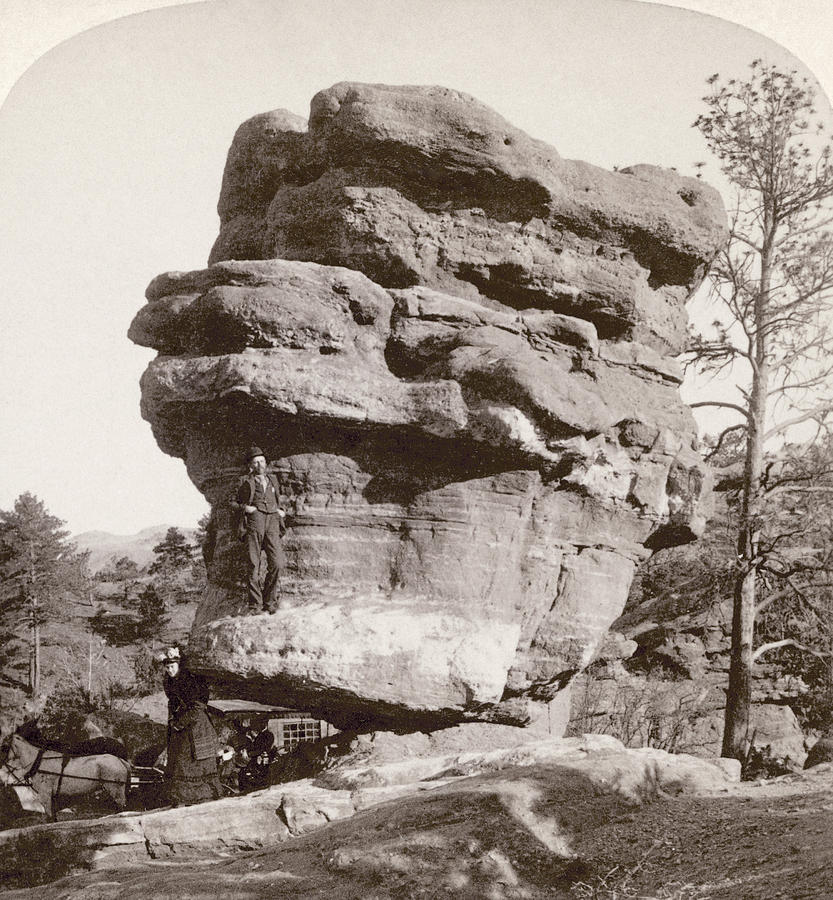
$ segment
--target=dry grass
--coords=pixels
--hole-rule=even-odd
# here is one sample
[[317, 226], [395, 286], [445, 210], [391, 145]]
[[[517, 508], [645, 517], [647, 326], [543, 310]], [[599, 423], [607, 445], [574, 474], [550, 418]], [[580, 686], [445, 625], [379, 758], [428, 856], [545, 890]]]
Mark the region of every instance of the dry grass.
[[693, 884], [684, 884], [673, 882], [663, 885], [657, 893], [646, 894], [637, 889], [632, 883], [637, 875], [641, 872], [646, 861], [661, 842], [655, 842], [643, 855], [636, 864], [627, 869], [617, 865], [602, 875], [597, 875], [589, 881], [578, 881], [572, 885], [570, 893], [580, 900], [709, 900], [710, 895], [706, 889]]

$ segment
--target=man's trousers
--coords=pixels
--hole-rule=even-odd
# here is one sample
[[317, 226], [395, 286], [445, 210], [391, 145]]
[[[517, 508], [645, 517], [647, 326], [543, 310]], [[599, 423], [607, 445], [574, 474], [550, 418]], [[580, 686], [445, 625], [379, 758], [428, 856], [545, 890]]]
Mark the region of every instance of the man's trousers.
[[[272, 610], [276, 607], [279, 591], [279, 574], [285, 563], [285, 555], [281, 546], [280, 534], [281, 528], [280, 515], [276, 513], [266, 513], [259, 511], [252, 513], [246, 513], [247, 585], [249, 604], [254, 607]], [[266, 555], [266, 578], [261, 579], [261, 552]]]

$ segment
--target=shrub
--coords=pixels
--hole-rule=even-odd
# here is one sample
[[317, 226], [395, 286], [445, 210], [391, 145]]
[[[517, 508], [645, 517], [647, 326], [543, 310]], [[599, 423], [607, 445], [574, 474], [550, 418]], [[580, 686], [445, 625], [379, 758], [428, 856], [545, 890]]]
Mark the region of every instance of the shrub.
[[632, 678], [622, 681], [600, 677], [591, 667], [574, 687], [570, 722], [567, 733], [572, 735], [586, 733], [609, 734], [631, 747], [646, 746], [673, 752], [683, 752], [692, 726], [699, 714], [700, 692], [694, 688], [684, 693], [680, 691], [680, 683], [675, 680], [669, 681], [654, 677]]
[[135, 694], [138, 698], [147, 696], [161, 689], [159, 665], [156, 664], [155, 655], [150, 647], [142, 645], [133, 659]]
[[38, 725], [44, 736], [53, 740], [80, 740], [84, 737], [83, 726], [84, 719], [95, 709], [95, 704], [89, 692], [81, 685], [74, 683], [65, 683], [58, 686], [51, 691], [38, 718]]

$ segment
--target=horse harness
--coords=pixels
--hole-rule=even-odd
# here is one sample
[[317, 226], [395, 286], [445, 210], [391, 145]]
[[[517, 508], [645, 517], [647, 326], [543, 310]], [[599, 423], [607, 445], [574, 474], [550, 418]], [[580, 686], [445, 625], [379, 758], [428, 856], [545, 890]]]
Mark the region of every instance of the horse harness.
[[22, 777], [8, 762], [8, 760], [3, 760], [2, 767], [6, 769], [15, 780], [11, 784], [11, 786], [26, 787], [31, 787], [28, 772], [23, 774]]
[[32, 777], [37, 773], [45, 751], [45, 748], [39, 746], [36, 757], [32, 765], [23, 777], [25, 782], [30, 782]]
[[[38, 747], [38, 752], [33, 763], [23, 777], [25, 783], [30, 784], [33, 777], [38, 773], [46, 748], [42, 747]], [[59, 797], [61, 793], [61, 788], [64, 776], [64, 771], [68, 761], [70, 758], [69, 754], [64, 753], [62, 756], [60, 772], [58, 774], [58, 781], [54, 793], [54, 797]], [[44, 771], [44, 774], [56, 774]]]
[[[31, 779], [39, 773], [46, 775], [59, 775], [55, 795], [59, 797], [62, 782], [68, 762], [75, 757], [68, 753], [63, 753], [61, 757], [61, 767], [59, 772], [52, 771], [47, 769], [41, 770], [40, 765], [48, 748], [38, 747], [38, 752], [33, 763], [21, 777], [8, 763], [8, 757], [1, 764], [15, 777], [17, 786], [32, 786]], [[106, 783], [121, 784], [121, 780], [98, 778], [73, 774], [71, 778], [82, 781], [90, 781], [104, 784]], [[127, 778], [130, 778], [130, 767], [124, 760], [127, 771]]]
[[31, 776], [38, 768], [44, 752], [43, 748], [40, 748], [35, 760], [28, 770], [21, 775], [19, 771], [12, 767], [8, 760], [10, 748], [6, 739], [3, 745], [3, 758], [0, 766], [8, 771], [14, 780], [11, 786], [31, 787]]

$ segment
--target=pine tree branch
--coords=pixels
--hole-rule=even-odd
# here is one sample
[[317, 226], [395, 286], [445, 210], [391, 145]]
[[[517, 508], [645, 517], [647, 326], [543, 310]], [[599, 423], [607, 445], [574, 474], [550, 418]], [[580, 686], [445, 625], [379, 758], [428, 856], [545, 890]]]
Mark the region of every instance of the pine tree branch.
[[743, 407], [736, 404], [725, 401], [698, 401], [688, 405], [691, 408], [711, 407], [729, 409], [739, 413], [748, 421], [751, 419], [749, 411]]
[[833, 486], [829, 485], [812, 485], [792, 484], [781, 482], [770, 489], [766, 490], [767, 497], [773, 497], [780, 494], [789, 493], [818, 494], [820, 495], [833, 494]]
[[820, 651], [802, 644], [791, 638], [785, 639], [764, 644], [754, 651], [752, 658], [753, 663], [757, 661], [762, 655], [771, 651], [782, 647], [791, 646], [802, 651], [812, 654], [820, 658], [825, 658], [833, 655], [828, 651]]
[[721, 432], [717, 439], [714, 447], [705, 457], [707, 462], [711, 461], [719, 452], [724, 441], [730, 434], [740, 430], [745, 431], [748, 426], [744, 423], [740, 423], [728, 427]]
[[833, 410], [833, 404], [829, 403], [825, 403], [811, 410], [808, 410], [769, 429], [764, 435], [764, 441], [770, 440], [774, 436], [782, 434], [791, 428], [806, 421], [814, 420], [818, 421], [820, 417], [823, 418], [829, 415]]

